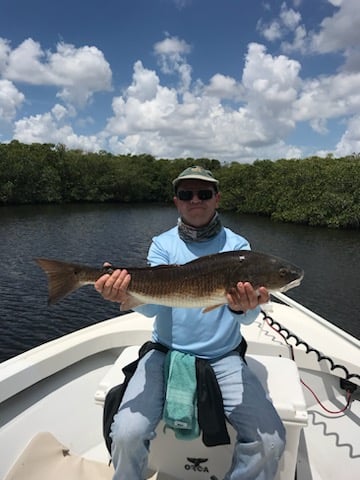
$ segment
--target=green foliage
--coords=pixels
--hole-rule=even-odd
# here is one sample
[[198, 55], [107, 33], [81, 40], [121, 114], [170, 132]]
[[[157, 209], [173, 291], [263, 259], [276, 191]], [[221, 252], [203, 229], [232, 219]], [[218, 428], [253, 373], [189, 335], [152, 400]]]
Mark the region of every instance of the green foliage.
[[306, 224], [313, 226], [324, 226], [332, 228], [360, 228], [360, 158], [356, 156], [335, 159], [330, 157], [325, 159], [313, 157], [302, 160], [280, 160], [273, 162], [269, 160], [255, 161], [252, 165], [235, 163], [222, 167], [218, 175], [221, 182], [222, 196], [222, 208], [239, 212], [270, 216], [273, 220]]
[[234, 163], [223, 165], [216, 159], [201, 158], [156, 159], [150, 155], [115, 155], [102, 151], [98, 153], [87, 153], [80, 150], [68, 150], [64, 145], [44, 144], [26, 145], [14, 140], [8, 144], [0, 144], [0, 205], [38, 203], [95, 202], [171, 202], [173, 194], [171, 182], [184, 168], [197, 164], [211, 170], [220, 181], [221, 189], [221, 209], [268, 216], [274, 220], [337, 228], [360, 228], [360, 156], [355, 154], [345, 158], [335, 158], [331, 156], [324, 158], [312, 157], [300, 160], [258, 160], [251, 164]]

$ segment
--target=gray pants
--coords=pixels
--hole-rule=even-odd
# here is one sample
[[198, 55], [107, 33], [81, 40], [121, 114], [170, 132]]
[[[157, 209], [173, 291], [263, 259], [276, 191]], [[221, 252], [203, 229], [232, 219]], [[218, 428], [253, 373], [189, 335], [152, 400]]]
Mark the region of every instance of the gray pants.
[[[237, 353], [232, 353], [211, 362], [222, 393], [225, 414], [237, 433], [237, 437], [231, 466], [224, 480], [270, 480], [275, 477], [279, 461], [285, 446], [285, 430], [282, 422], [260, 383]], [[165, 354], [154, 349], [142, 358], [134, 375], [131, 379], [111, 428], [112, 446], [112, 457], [115, 470], [113, 480], [144, 480], [146, 476], [149, 446], [150, 442], [155, 437], [155, 430], [162, 417], [164, 398], [164, 380], [163, 369]]]

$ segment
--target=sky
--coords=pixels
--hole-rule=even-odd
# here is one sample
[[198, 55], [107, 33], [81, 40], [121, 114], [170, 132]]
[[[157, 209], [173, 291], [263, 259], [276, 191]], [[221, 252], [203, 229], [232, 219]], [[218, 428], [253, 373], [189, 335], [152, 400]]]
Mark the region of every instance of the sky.
[[314, 155], [338, 157], [360, 153], [360, 0], [63, 0], [0, 0], [0, 143], [12, 141], [63, 144], [68, 148], [94, 152], [105, 151], [117, 154], [150, 154], [157, 158], [213, 158], [225, 163], [234, 162], [250, 163], [257, 159], [302, 158]]

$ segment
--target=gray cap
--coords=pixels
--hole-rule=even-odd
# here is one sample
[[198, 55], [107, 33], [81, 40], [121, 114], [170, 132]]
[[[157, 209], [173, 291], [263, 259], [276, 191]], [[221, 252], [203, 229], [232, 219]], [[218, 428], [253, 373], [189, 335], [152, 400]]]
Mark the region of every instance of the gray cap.
[[190, 179], [201, 180], [213, 183], [218, 185], [219, 181], [213, 177], [212, 173], [208, 170], [207, 170], [200, 166], [194, 166], [186, 169], [180, 173], [178, 177], [173, 180], [173, 184], [175, 189], [180, 181]]

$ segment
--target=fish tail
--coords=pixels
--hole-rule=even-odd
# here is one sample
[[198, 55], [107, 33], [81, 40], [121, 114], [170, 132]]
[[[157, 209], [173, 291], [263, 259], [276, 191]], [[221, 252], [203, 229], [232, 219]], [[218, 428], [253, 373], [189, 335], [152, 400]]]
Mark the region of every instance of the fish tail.
[[53, 304], [57, 302], [82, 286], [85, 283], [80, 281], [79, 276], [79, 272], [83, 267], [79, 265], [75, 264], [42, 258], [36, 258], [35, 260], [47, 275], [48, 279], [48, 293], [49, 291], [48, 302], [49, 305]]

